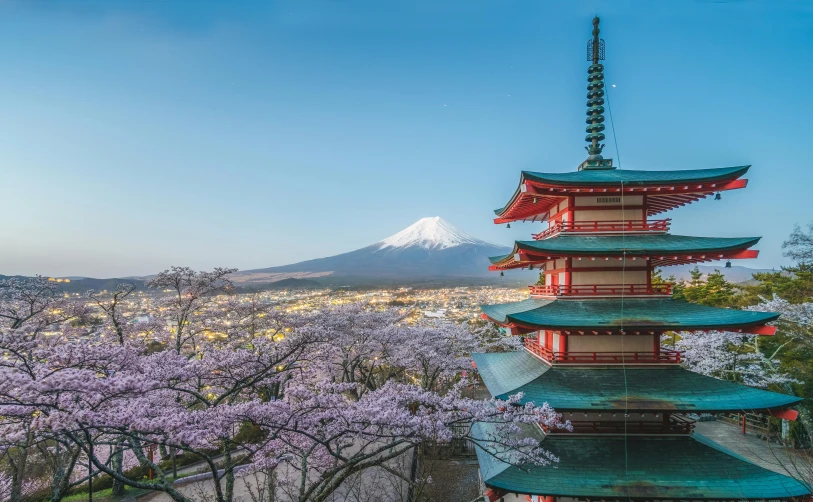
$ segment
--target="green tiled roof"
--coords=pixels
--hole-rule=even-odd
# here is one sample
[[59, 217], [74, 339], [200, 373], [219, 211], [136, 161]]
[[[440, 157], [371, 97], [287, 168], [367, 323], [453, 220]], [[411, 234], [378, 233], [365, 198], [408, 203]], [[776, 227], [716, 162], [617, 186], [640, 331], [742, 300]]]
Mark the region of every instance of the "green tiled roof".
[[543, 254], [548, 253], [553, 256], [565, 255], [604, 256], [612, 256], [625, 254], [629, 256], [645, 256], [661, 253], [700, 254], [712, 254], [716, 252], [743, 250], [755, 245], [760, 239], [759, 237], [732, 238], [700, 237], [665, 234], [647, 235], [607, 235], [601, 236], [561, 234], [550, 239], [527, 241], [516, 241], [512, 254], [490, 258], [492, 263], [499, 263], [505, 260], [513, 260], [514, 254], [521, 250]]
[[520, 352], [472, 354], [478, 371], [490, 393], [501, 400], [519, 392], [524, 393], [521, 403], [532, 402], [539, 405], [546, 402], [556, 410], [601, 411], [624, 410], [641, 411], [645, 410], [693, 412], [725, 412], [758, 411], [787, 407], [800, 402], [801, 398], [753, 388], [701, 375], [676, 366], [656, 368], [600, 368], [550, 367], [525, 351]]
[[[802, 484], [791, 478], [760, 467], [732, 454], [720, 446], [701, 436], [668, 437], [572, 436], [555, 435], [546, 437], [541, 445], [559, 458], [559, 462], [546, 466], [516, 466], [505, 464], [480, 448], [476, 448], [483, 480], [487, 486], [521, 494], [583, 498], [695, 499], [780, 499], [808, 495], [808, 491]], [[488, 425], [476, 424], [474, 433], [486, 438]]]
[[667, 298], [653, 299], [619, 299], [568, 300], [526, 300], [513, 303], [481, 306], [484, 313], [493, 320], [503, 324], [512, 322], [541, 329], [592, 330], [624, 329], [628, 328], [646, 330], [682, 330], [738, 328], [761, 325], [776, 320], [780, 314], [710, 307]]
[[[545, 173], [529, 171], [521, 171], [520, 187], [526, 180], [534, 181], [550, 185], [573, 186], [618, 186], [623, 182], [626, 186], [655, 185], [669, 185], [677, 183], [704, 183], [725, 180], [734, 180], [744, 175], [748, 170], [750, 166], [738, 166], [722, 168], [662, 171], [645, 171], [616, 169], [608, 170], [591, 170], [573, 171], [558, 173]], [[520, 194], [519, 187], [507, 205], [494, 211], [498, 216], [502, 214]]]
[[745, 174], [751, 166], [738, 166], [734, 167], [685, 170], [651, 171], [614, 169], [610, 170], [594, 170], [572, 171], [560, 173], [546, 173], [527, 171], [522, 171], [522, 181], [528, 180], [557, 185], [618, 185], [622, 182], [628, 186], [682, 183], [701, 183], [735, 179]]

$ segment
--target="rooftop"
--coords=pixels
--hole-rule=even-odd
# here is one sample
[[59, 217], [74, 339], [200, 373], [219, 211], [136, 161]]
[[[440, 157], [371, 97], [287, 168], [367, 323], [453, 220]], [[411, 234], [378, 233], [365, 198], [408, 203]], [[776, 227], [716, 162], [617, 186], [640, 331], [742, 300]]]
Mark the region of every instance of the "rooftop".
[[591, 412], [612, 412], [616, 410], [642, 411], [719, 412], [761, 411], [787, 407], [802, 402], [801, 398], [758, 389], [720, 380], [689, 371], [678, 366], [658, 368], [599, 368], [550, 367], [524, 350], [519, 352], [472, 354], [478, 371], [491, 395], [503, 399], [519, 392], [523, 392], [522, 403], [532, 402], [538, 404], [546, 402], [555, 409]]
[[610, 170], [592, 170], [574, 171], [559, 173], [547, 173], [528, 171], [521, 171], [521, 181], [531, 181], [558, 186], [584, 186], [588, 187], [605, 186], [617, 186], [622, 183], [629, 186], [671, 185], [675, 183], [706, 183], [718, 181], [724, 181], [739, 178], [747, 172], [750, 166], [737, 166], [721, 168], [655, 171], [614, 169]]
[[524, 219], [534, 219], [566, 196], [600, 194], [647, 194], [649, 216], [695, 201], [720, 191], [745, 187], [746, 180], [737, 180], [748, 171], [750, 165], [720, 168], [658, 171], [610, 169], [604, 170], [586, 170], [558, 173], [549, 173], [522, 171], [519, 186], [505, 207], [495, 210], [497, 224]]
[[[476, 449], [484, 483], [490, 487], [522, 494], [602, 499], [727, 499], [731, 500], [756, 499], [785, 499], [809, 494], [808, 490], [796, 480], [758, 466], [700, 435], [677, 437], [565, 436], [550, 436], [542, 438], [541, 433], [534, 433], [542, 442], [542, 447], [559, 457], [559, 462], [546, 466], [513, 466], [500, 461], [480, 447]], [[488, 424], [476, 424], [474, 433], [485, 439], [488, 434]]]
[[728, 238], [716, 237], [700, 237], [665, 234], [601, 235], [576, 235], [560, 234], [554, 237], [542, 240], [516, 241], [512, 253], [506, 255], [491, 257], [490, 261], [499, 268], [514, 268], [544, 261], [553, 257], [564, 257], [568, 256], [580, 258], [611, 257], [650, 258], [653, 266], [710, 261], [725, 258], [752, 257], [741, 253], [759, 242], [759, 237]]
[[578, 335], [580, 331], [588, 334], [592, 331], [602, 332], [623, 330], [658, 331], [722, 330], [737, 331], [762, 326], [777, 319], [780, 314], [710, 307], [668, 298], [625, 298], [578, 300], [556, 300], [532, 298], [522, 301], [503, 304], [481, 306], [484, 313], [493, 320], [504, 325], [516, 325], [531, 331], [542, 329], [554, 329], [568, 331]]

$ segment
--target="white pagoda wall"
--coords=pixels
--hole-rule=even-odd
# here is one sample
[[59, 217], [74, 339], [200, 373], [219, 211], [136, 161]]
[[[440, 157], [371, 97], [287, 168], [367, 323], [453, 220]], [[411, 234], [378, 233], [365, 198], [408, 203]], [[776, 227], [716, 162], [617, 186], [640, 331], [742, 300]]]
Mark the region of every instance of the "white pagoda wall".
[[585, 272], [577, 272], [573, 271], [571, 275], [571, 285], [591, 285], [614, 284], [647, 284], [647, 275], [646, 271], [607, 271]]
[[583, 335], [570, 335], [568, 338], [568, 352], [640, 352], [653, 353], [654, 339], [655, 335], [644, 334], [640, 335], [594, 335], [587, 334]]

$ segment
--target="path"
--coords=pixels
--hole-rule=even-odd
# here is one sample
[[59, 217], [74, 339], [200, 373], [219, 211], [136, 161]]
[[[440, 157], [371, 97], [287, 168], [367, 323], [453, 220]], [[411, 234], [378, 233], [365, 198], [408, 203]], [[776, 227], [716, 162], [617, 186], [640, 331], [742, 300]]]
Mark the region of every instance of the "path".
[[[722, 421], [700, 421], [696, 423], [695, 432], [700, 434], [725, 447], [737, 454], [762, 467], [784, 475], [795, 472], [793, 465], [800, 463], [796, 458], [792, 458], [793, 452], [783, 446], [758, 438], [755, 433], [750, 431], [743, 435], [740, 426]], [[804, 470], [800, 465], [800, 470]]]

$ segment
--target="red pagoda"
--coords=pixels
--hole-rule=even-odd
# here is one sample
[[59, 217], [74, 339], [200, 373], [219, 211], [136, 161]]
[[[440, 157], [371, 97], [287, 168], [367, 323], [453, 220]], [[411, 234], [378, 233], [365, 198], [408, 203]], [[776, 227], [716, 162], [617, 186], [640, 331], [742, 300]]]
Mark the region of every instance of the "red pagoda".
[[[526, 336], [524, 352], [474, 354], [475, 365], [491, 395], [501, 398], [522, 392], [522, 402], [548, 403], [572, 423], [573, 431], [533, 429], [526, 432], [542, 440], [542, 446], [560, 459], [552, 466], [515, 466], [501, 461], [482, 447], [477, 450], [482, 481], [489, 501], [650, 500], [741, 500], [786, 499], [808, 495], [808, 490], [796, 480], [755, 465], [693, 431], [693, 421], [686, 415], [752, 412], [795, 420], [797, 413], [789, 408], [802, 399], [700, 375], [681, 368], [681, 352], [661, 348], [661, 334], [674, 331], [729, 331], [762, 335], [774, 335], [775, 328], [766, 324], [777, 319], [779, 314], [707, 307], [672, 299], [669, 284], [652, 284], [653, 269], [664, 266], [756, 257], [758, 237], [726, 238], [671, 235], [669, 219], [652, 219], [664, 212], [721, 192], [746, 187], [748, 166], [676, 171], [643, 171], [615, 169], [613, 161], [602, 157], [604, 110], [603, 41], [599, 37], [598, 18], [593, 19], [593, 38], [588, 45], [587, 158], [574, 173], [522, 172], [519, 186], [507, 204], [496, 212], [495, 223], [547, 221], [548, 228], [534, 235], [532, 240], [517, 241], [511, 254], [492, 258], [492, 271], [516, 268], [541, 269], [545, 284], [530, 286], [530, 298], [519, 302], [482, 307], [485, 316], [513, 334]], [[489, 425], [476, 424], [485, 435]]]

